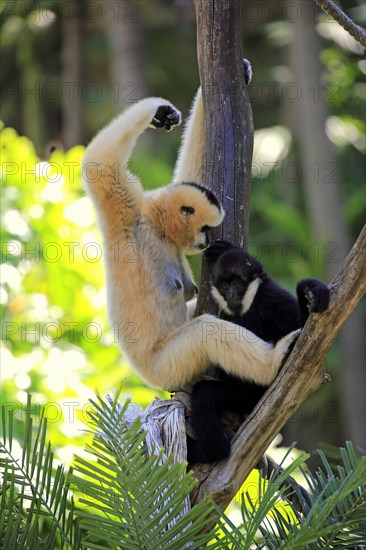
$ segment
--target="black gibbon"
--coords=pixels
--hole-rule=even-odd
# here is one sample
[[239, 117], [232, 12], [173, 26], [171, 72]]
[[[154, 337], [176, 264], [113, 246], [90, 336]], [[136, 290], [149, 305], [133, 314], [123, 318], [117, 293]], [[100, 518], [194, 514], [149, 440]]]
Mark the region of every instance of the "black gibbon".
[[[304, 326], [310, 312], [323, 312], [328, 308], [330, 295], [328, 287], [318, 279], [302, 279], [296, 287], [297, 299], [268, 275], [259, 261], [240, 248], [225, 240], [216, 240], [204, 251], [208, 261], [211, 283], [211, 293], [218, 306], [220, 319], [228, 320], [250, 331], [263, 340], [274, 345], [287, 334]], [[191, 424], [197, 440], [188, 440], [188, 458], [190, 463], [201, 462], [213, 462], [228, 458], [230, 451], [230, 443], [223, 426], [221, 417], [224, 410], [235, 412], [241, 415], [249, 414], [267, 390], [267, 386], [249, 382], [223, 372], [221, 380], [203, 380], [196, 383], [192, 395]]]

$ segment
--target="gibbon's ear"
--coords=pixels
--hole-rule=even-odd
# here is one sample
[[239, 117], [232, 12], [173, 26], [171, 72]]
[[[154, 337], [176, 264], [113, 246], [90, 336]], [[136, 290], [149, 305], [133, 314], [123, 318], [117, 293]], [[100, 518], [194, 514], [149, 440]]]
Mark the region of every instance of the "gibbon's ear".
[[184, 214], [188, 216], [194, 214], [195, 210], [193, 207], [189, 206], [183, 206], [185, 205], [181, 206], [180, 211]]

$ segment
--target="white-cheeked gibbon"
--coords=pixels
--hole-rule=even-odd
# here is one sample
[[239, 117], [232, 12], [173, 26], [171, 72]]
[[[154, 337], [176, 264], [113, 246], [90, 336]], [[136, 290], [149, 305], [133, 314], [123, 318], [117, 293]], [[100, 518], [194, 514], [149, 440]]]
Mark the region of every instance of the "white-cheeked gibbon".
[[216, 197], [203, 184], [203, 168], [205, 157], [204, 114], [200, 90], [196, 96], [186, 128], [174, 175], [174, 183], [153, 191], [145, 192], [136, 176], [128, 171], [127, 164], [137, 139], [148, 127], [169, 129], [181, 122], [181, 113], [168, 101], [161, 98], [147, 98], [133, 105], [104, 128], [91, 142], [86, 150], [83, 162], [83, 176], [87, 190], [95, 206], [104, 241], [104, 256], [107, 279], [107, 298], [110, 321], [117, 327], [120, 345], [141, 377], [153, 386], [169, 390], [177, 390], [204, 372], [214, 362], [228, 373], [267, 386], [274, 378], [298, 330], [279, 340], [276, 345], [266, 342], [249, 331], [239, 330], [235, 324], [206, 314], [193, 318], [196, 290], [185, 255], [200, 252], [208, 245], [208, 230], [222, 223], [224, 213]]

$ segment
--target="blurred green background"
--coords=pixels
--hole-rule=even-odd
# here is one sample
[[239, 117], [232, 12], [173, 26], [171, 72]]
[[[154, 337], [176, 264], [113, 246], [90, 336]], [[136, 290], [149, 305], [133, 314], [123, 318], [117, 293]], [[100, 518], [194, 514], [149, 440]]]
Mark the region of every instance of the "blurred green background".
[[[95, 390], [103, 395], [124, 383], [123, 390], [139, 406], [144, 407], [157, 395], [168, 395], [147, 387], [131, 370], [116, 344], [113, 327], [109, 327], [105, 306], [105, 284], [100, 235], [96, 226], [94, 210], [82, 187], [79, 169], [84, 147], [93, 134], [117, 113], [148, 94], [169, 98], [186, 115], [199, 82], [196, 55], [195, 16], [191, 0], [159, 1], [89, 0], [77, 1], [4, 1], [0, 9], [2, 74], [1, 78], [2, 212], [1, 308], [2, 312], [1, 401], [21, 420], [27, 392], [32, 393], [35, 410], [45, 404], [52, 440], [61, 459], [69, 461], [76, 446], [82, 446], [85, 413]], [[362, 48], [335, 23], [318, 11], [312, 0], [267, 2], [243, 0], [243, 39], [245, 55], [252, 61], [254, 77], [249, 89], [256, 129], [251, 202], [250, 249], [264, 264], [268, 271], [292, 291], [300, 277], [317, 276], [330, 283], [363, 225], [365, 202], [365, 84], [366, 64]], [[283, 430], [284, 445], [296, 440], [300, 448], [311, 450], [323, 443], [338, 445], [349, 439], [364, 450], [366, 433], [363, 309], [359, 306], [333, 346], [326, 365], [333, 380], [310, 398]], [[169, 135], [146, 133], [134, 154], [135, 169], [147, 189], [169, 183], [181, 135], [180, 128]], [[343, 2], [347, 14], [357, 23], [365, 26], [365, 6], [361, 0]], [[200, 261], [196, 259], [193, 265], [197, 278]]]

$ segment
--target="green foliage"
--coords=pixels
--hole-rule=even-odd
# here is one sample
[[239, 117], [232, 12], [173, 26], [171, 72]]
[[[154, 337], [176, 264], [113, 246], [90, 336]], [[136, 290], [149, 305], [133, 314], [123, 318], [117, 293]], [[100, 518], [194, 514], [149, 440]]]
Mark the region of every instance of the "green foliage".
[[[214, 531], [203, 533], [203, 529], [215, 521], [216, 511], [212, 502], [204, 501], [187, 513], [182, 513], [187, 499], [196, 482], [191, 474], [185, 474], [185, 464], [173, 465], [171, 459], [161, 465], [161, 454], [148, 457], [140, 422], [129, 422], [129, 401], [123, 407], [115, 401], [98, 399], [89, 414], [95, 437], [87, 449], [92, 458], [75, 457], [75, 474], [72, 468], [67, 474], [63, 465], [56, 466], [51, 445], [47, 441], [47, 423], [43, 413], [36, 427], [30, 396], [25, 411], [25, 426], [22, 447], [13, 449], [13, 416], [2, 407], [2, 423], [3, 439], [0, 443], [0, 464], [2, 473], [0, 499], [0, 547], [8, 550], [55, 549], [101, 548], [180, 549], [187, 543], [191, 549], [202, 548], [216, 537]], [[77, 497], [78, 503], [75, 509], [72, 493]]]
[[[366, 457], [358, 458], [351, 444], [340, 450], [341, 464], [333, 469], [323, 452], [319, 452], [322, 465], [315, 474], [302, 468], [309, 455], [302, 454], [283, 470], [275, 473], [268, 482], [259, 481], [256, 501], [249, 493], [243, 494], [241, 506], [242, 524], [236, 527], [227, 515], [207, 499], [185, 514], [185, 501], [195, 484], [192, 473], [185, 474], [185, 464], [173, 465], [171, 460], [161, 463], [162, 453], [148, 457], [143, 432], [128, 400], [122, 407], [116, 395], [115, 400], [98, 397], [89, 413], [93, 439], [86, 449], [88, 455], [76, 457], [73, 468], [67, 472], [64, 466], [56, 464], [47, 433], [47, 422], [43, 413], [37, 419], [29, 396], [24, 413], [24, 434], [21, 448], [13, 439], [14, 415], [2, 406], [1, 426], [3, 435], [0, 445], [0, 463], [2, 474], [0, 490], [0, 546], [8, 550], [55, 549], [157, 549], [206, 548], [224, 548], [302, 550], [338, 549], [366, 543], [365, 523], [366, 503]], [[294, 484], [298, 506], [291, 504], [288, 486], [294, 482], [290, 476], [300, 467], [309, 487], [309, 495]]]
[[94, 404], [95, 409], [91, 414], [95, 435], [92, 444], [86, 448], [95, 460], [79, 457], [75, 459], [75, 472], [72, 476], [72, 483], [81, 494], [80, 503], [86, 505], [86, 509], [77, 514], [81, 519], [81, 525], [87, 533], [84, 541], [88, 548], [137, 548], [149, 550], [168, 548], [178, 550], [188, 543], [190, 548], [203, 548], [214, 536], [214, 532], [203, 534], [202, 530], [215, 520], [213, 503], [208, 501], [202, 502], [186, 514], [182, 514], [186, 499], [195, 485], [195, 481], [191, 473], [185, 475], [185, 464], [172, 464], [171, 459], [161, 465], [161, 454], [148, 457], [140, 422], [126, 423], [128, 416], [128, 402], [124, 407], [99, 398]]
[[[311, 471], [300, 468], [309, 487], [308, 495], [296, 488], [296, 494], [300, 506], [295, 506], [289, 501], [291, 513], [277, 505], [280, 494], [283, 498], [283, 483], [295, 470], [303, 465], [308, 457], [304, 454], [296, 459], [291, 465], [273, 475], [265, 491], [260, 483], [258, 497], [256, 503], [247, 495], [243, 496], [241, 510], [243, 524], [238, 527], [231, 525], [227, 517], [223, 515], [225, 524], [222, 528], [234, 548], [247, 549], [251, 548], [275, 550], [314, 550], [350, 548], [352, 545], [366, 544], [366, 456], [358, 458], [351, 443], [347, 442], [346, 448], [341, 449], [342, 463], [334, 471], [324, 453], [319, 451], [321, 466], [314, 475]], [[231, 532], [226, 526], [232, 527]], [[261, 535], [258, 539], [258, 531]]]
[[25, 411], [24, 436], [21, 449], [13, 444], [13, 415], [2, 406], [1, 426], [3, 435], [0, 445], [0, 468], [2, 472], [0, 500], [0, 547], [9, 550], [36, 549], [49, 550], [70, 548], [75, 549], [80, 548], [81, 533], [75, 515], [74, 503], [67, 482], [67, 476], [63, 465], [56, 465], [51, 447], [47, 440], [47, 422], [43, 414], [39, 420], [38, 429], [34, 430], [35, 419], [31, 416], [31, 401], [29, 397]]

